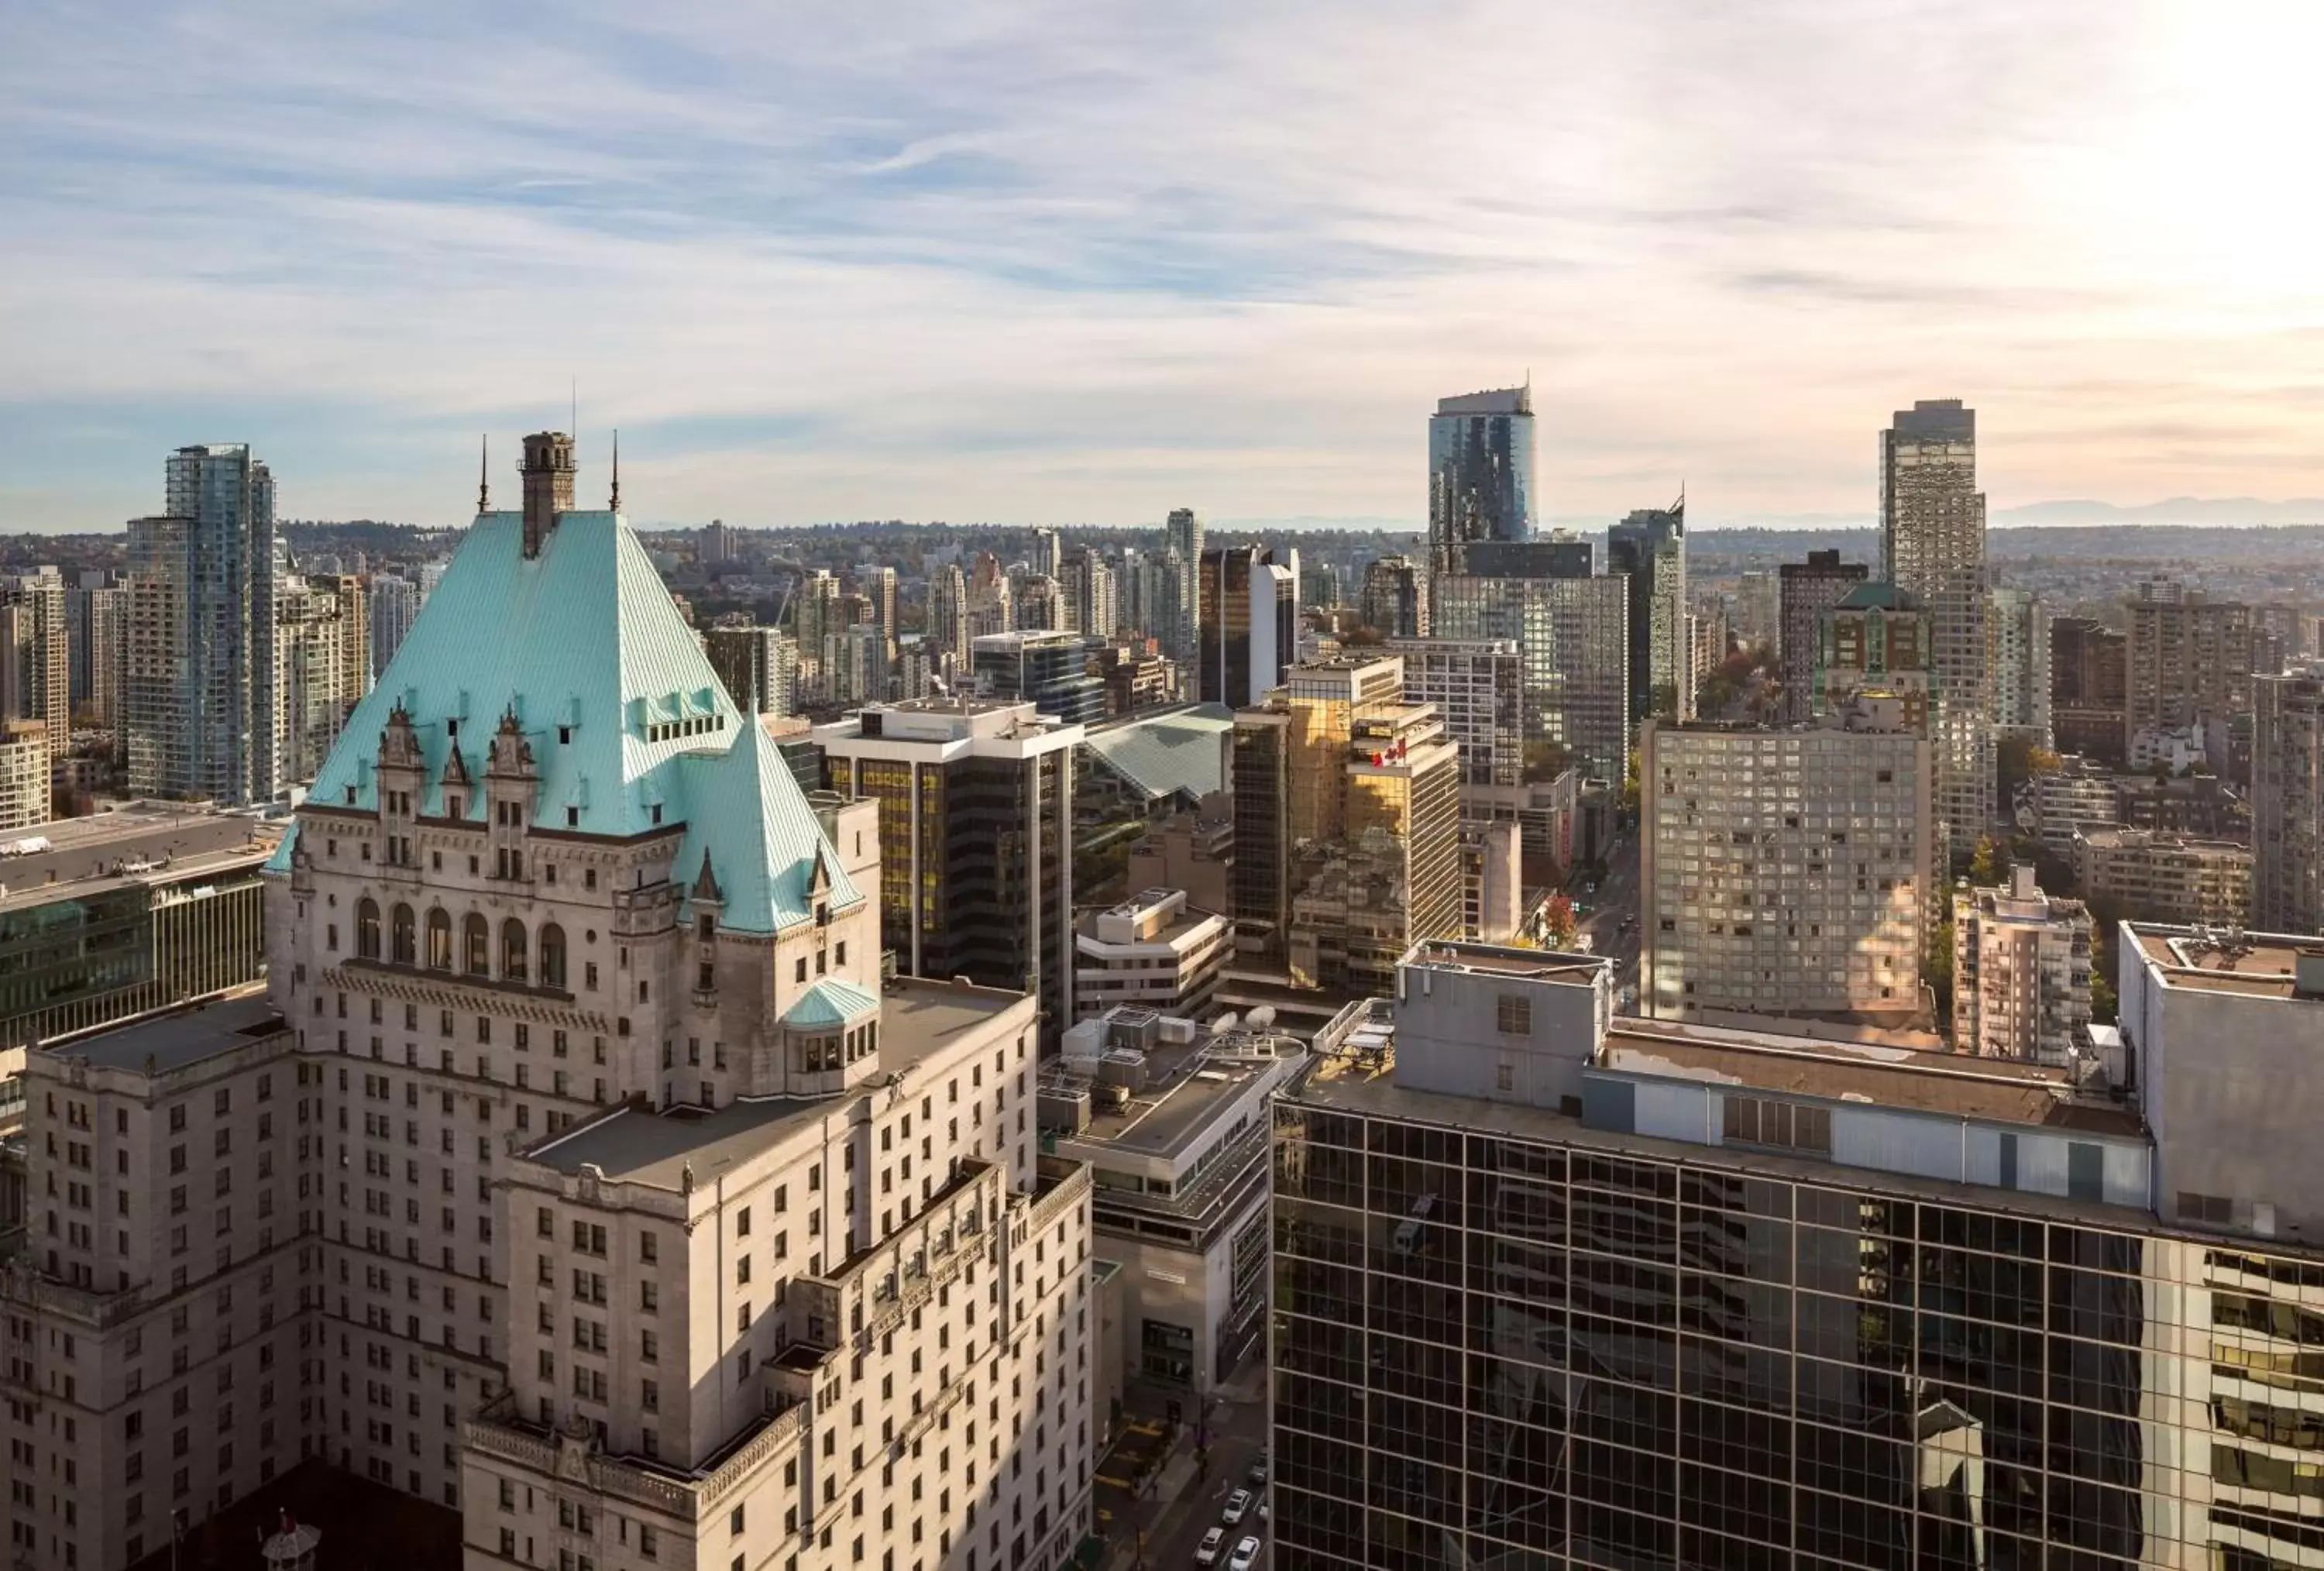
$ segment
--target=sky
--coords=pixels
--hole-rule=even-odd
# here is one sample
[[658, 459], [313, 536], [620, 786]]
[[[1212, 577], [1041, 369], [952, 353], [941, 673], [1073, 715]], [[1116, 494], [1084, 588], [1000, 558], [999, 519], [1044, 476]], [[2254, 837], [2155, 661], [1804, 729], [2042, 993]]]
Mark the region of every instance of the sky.
[[1159, 5], [931, 0], [862, 6], [322, 0], [229, 4], [6, 0], [0, 77], [0, 531], [106, 529], [159, 507], [163, 452], [183, 441], [249, 440], [275, 469], [281, 515], [458, 523], [472, 511], [481, 433], [492, 433], [493, 484], [512, 499], [518, 436], [578, 418], [585, 498], [603, 486], [611, 430], [622, 430], [624, 503], [637, 521], [779, 525], [867, 517], [1135, 525], [1189, 504], [1217, 519], [1422, 520], [1426, 417], [1436, 397], [1526, 379], [1535, 387], [1542, 512], [1582, 520], [1666, 503], [1683, 483], [1697, 524], [1871, 515], [1877, 430], [1914, 398], [1962, 396], [1980, 411], [1981, 476], [1996, 509], [2058, 498], [2324, 497], [2324, 205], [2316, 202], [2311, 65], [2324, 51], [2324, 8], [2308, 0], [1515, 0], [1503, 4], [1171, 0]]

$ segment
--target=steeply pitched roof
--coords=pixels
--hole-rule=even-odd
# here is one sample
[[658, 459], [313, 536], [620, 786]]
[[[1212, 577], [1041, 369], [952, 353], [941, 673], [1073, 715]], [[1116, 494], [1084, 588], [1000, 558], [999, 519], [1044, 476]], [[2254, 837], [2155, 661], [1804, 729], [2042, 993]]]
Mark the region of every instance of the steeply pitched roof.
[[1233, 727], [1232, 713], [1222, 705], [1200, 705], [1147, 719], [1134, 720], [1090, 734], [1084, 744], [1103, 764], [1153, 799], [1181, 792], [1197, 799], [1226, 789], [1226, 745]]
[[[523, 557], [521, 513], [480, 514], [376, 687], [359, 703], [309, 792], [316, 804], [374, 809], [381, 733], [395, 707], [409, 712], [425, 765], [422, 813], [441, 815], [447, 765], [481, 783], [502, 716], [512, 714], [530, 744], [540, 782], [533, 811], [539, 827], [626, 837], [684, 822], [687, 831], [672, 873], [691, 887], [707, 856], [724, 899], [724, 922], [743, 931], [771, 931], [810, 916], [817, 878], [835, 907], [860, 901], [779, 752], [731, 701], [627, 522], [610, 512], [563, 513], [535, 559]], [[469, 790], [463, 814], [482, 822], [482, 790]], [[290, 839], [271, 865], [288, 867]]]

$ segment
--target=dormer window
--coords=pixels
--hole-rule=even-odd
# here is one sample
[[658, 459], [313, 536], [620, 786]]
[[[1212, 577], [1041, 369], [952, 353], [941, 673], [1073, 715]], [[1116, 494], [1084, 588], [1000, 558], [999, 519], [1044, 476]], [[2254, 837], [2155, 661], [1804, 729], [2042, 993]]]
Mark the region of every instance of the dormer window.
[[658, 803], [652, 805], [650, 809], [650, 823], [659, 826], [663, 822], [663, 806]]
[[558, 730], [558, 739], [560, 745], [569, 744], [571, 740], [571, 727], [567, 725], [560, 725]]
[[447, 722], [447, 735], [448, 739], [456, 739], [458, 735], [458, 729], [459, 722], [457, 718], [449, 718]]
[[446, 817], [453, 818], [460, 818], [464, 817], [464, 799], [456, 794], [446, 796]]
[[566, 809], [566, 824], [567, 827], [578, 828], [580, 820], [580, 812], [577, 807], [568, 806]]

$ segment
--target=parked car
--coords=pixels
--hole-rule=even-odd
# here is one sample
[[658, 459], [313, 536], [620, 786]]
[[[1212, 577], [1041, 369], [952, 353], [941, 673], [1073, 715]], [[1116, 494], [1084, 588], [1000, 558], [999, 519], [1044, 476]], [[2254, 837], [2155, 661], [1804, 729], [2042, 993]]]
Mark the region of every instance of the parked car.
[[1217, 1562], [1224, 1540], [1224, 1528], [1214, 1525], [1203, 1536], [1195, 1554], [1196, 1564], [1209, 1567]]
[[1251, 1464], [1247, 1479], [1248, 1483], [1255, 1489], [1264, 1489], [1268, 1478], [1268, 1464], [1266, 1456], [1263, 1453]]
[[1240, 1524], [1252, 1503], [1252, 1494], [1250, 1490], [1239, 1488], [1229, 1496], [1222, 1515], [1222, 1521], [1229, 1525]]
[[1229, 1564], [1229, 1571], [1250, 1571], [1259, 1552], [1260, 1541], [1256, 1536], [1243, 1538], [1237, 1545]]

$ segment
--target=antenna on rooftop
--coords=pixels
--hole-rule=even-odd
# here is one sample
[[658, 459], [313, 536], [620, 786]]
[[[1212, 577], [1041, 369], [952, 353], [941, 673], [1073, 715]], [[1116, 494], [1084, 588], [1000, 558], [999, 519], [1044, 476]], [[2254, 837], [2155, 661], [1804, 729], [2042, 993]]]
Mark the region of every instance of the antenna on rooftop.
[[489, 511], [488, 470], [488, 433], [484, 433], [480, 439], [480, 466], [477, 511], [480, 515]]
[[613, 431], [611, 499], [609, 504], [609, 511], [618, 513], [621, 509], [621, 492], [619, 472], [618, 428]]

